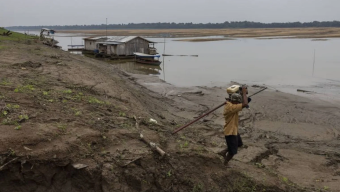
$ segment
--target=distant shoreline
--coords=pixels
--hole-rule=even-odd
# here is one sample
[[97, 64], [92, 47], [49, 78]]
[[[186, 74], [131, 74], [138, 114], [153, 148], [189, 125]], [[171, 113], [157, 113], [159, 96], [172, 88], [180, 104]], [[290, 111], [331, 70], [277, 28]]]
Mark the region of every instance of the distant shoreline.
[[[138, 36], [161, 37], [173, 38], [184, 37], [196, 37], [217, 36], [221, 36], [229, 38], [247, 38], [251, 37], [255, 38], [260, 37], [275, 37], [279, 38], [283, 37], [288, 38], [340, 38], [340, 28], [271, 28], [259, 29], [255, 28], [251, 29], [246, 29], [147, 29], [125, 30], [107, 30], [107, 35], [113, 36], [134, 35]], [[61, 30], [56, 32], [67, 33], [80, 33], [88, 35], [99, 36], [106, 36], [106, 30]]]

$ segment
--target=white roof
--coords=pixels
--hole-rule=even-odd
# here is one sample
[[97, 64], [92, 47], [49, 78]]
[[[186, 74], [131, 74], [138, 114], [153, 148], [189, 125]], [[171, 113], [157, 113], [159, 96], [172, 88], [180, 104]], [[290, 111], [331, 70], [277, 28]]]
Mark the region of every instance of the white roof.
[[108, 37], [104, 36], [101, 36], [97, 37], [92, 37], [82, 38], [85, 40], [94, 40], [105, 39]]
[[137, 37], [138, 36], [112, 36], [112, 37], [107, 40], [107, 41], [114, 42], [118, 42], [125, 43]]
[[151, 43], [154, 43], [151, 41], [146, 39], [139, 36], [112, 36], [106, 41], [109, 42], [114, 42], [125, 43], [130, 41], [138, 37], [143, 39]]
[[103, 40], [95, 44], [104, 44], [108, 45], [117, 44], [121, 44], [126, 43], [136, 38], [140, 38], [145, 40], [149, 42], [150, 43], [155, 43], [147, 39], [143, 38], [139, 36], [109, 36], [107, 40], [105, 36], [101, 36], [103, 37], [88, 37], [83, 39], [86, 40], [94, 40], [92, 41]]
[[96, 42], [96, 44], [110, 45], [114, 45], [123, 44], [120, 42], [113, 42], [106, 41], [102, 42]]

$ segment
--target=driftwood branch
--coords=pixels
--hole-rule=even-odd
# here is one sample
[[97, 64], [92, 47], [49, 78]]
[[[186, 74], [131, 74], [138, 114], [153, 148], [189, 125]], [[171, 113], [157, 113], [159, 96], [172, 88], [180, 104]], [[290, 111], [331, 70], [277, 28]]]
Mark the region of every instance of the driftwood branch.
[[146, 139], [142, 133], [142, 132], [139, 127], [139, 122], [137, 118], [136, 117], [135, 115], [134, 118], [136, 122], [136, 127], [140, 134], [140, 139], [149, 146], [153, 149], [155, 150], [163, 157], [166, 153], [153, 142], [150, 141]]
[[306, 90], [298, 89], [297, 88], [297, 92], [310, 93], [314, 93], [316, 92]]
[[140, 133], [140, 137], [143, 142], [147, 144], [153, 149], [154, 149], [163, 157], [166, 153], [154, 143], [149, 141], [148, 140], [144, 138], [143, 134]]
[[17, 157], [9, 161], [0, 167], [0, 171], [2, 171], [4, 167], [16, 160], [19, 158]]
[[11, 31], [6, 31], [8, 32], [2, 32], [4, 33], [0, 34], [2, 36], [10, 36], [12, 34]]

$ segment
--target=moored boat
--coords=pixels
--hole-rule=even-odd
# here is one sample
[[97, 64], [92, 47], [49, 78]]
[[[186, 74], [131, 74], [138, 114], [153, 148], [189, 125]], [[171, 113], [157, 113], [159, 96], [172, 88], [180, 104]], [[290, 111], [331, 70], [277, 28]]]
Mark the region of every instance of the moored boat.
[[161, 56], [159, 54], [155, 54], [155, 55], [148, 54], [136, 52], [134, 52], [134, 55], [138, 56], [136, 57], [145, 58], [158, 58]]
[[153, 59], [145, 58], [137, 58], [136, 61], [138, 63], [146, 64], [148, 65], [152, 65], [159, 66], [161, 63], [161, 61]]
[[[134, 54], [136, 57], [136, 62], [139, 63], [150, 65], [155, 65], [157, 66], [161, 64], [161, 60], [160, 62], [159, 59], [160, 55], [158, 54], [153, 55], [149, 54], [142, 53], [136, 52], [134, 52]], [[155, 59], [156, 58], [158, 59]]]

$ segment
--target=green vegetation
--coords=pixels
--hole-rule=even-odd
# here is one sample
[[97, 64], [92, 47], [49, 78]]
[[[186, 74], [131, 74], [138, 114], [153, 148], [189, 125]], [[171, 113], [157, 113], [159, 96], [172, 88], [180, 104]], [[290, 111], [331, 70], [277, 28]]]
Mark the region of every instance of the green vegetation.
[[89, 95], [88, 101], [89, 103], [94, 104], [105, 104], [105, 102], [101, 101], [94, 97], [90, 96]]
[[28, 120], [29, 119], [28, 115], [24, 114], [25, 115], [19, 115], [19, 121]]
[[[0, 40], [14, 40], [16, 41], [21, 40], [36, 39], [39, 37], [35, 36], [27, 35], [11, 31], [12, 34], [9, 36], [4, 36], [0, 35]], [[0, 28], [0, 34], [4, 34], [2, 33], [9, 31], [3, 28]], [[0, 49], [2, 49], [5, 47], [1, 46], [0, 45]]]
[[70, 90], [64, 90], [63, 93], [67, 94], [71, 94], [73, 92]]
[[4, 116], [5, 116], [9, 113], [7, 111], [3, 111], [2, 114]]
[[187, 141], [185, 141], [184, 144], [180, 144], [180, 148], [187, 148], [189, 144], [189, 142]]
[[28, 120], [29, 118], [30, 117], [26, 114], [21, 114], [17, 116], [17, 119], [14, 114], [15, 114], [16, 110], [20, 108], [20, 106], [16, 104], [6, 104], [3, 110], [1, 111], [0, 112], [0, 117], [2, 117], [4, 118], [1, 123], [4, 125], [13, 125], [17, 126], [13, 129], [18, 130], [22, 129], [20, 123], [22, 123]]
[[123, 112], [119, 112], [119, 116], [124, 117], [127, 115]]
[[21, 129], [21, 125], [19, 125], [14, 128], [16, 130], [20, 130]]
[[17, 121], [12, 120], [12, 119], [7, 117], [7, 118], [2, 121], [2, 124], [5, 125], [18, 125]]
[[170, 177], [172, 176], [172, 170], [170, 170], [167, 172], [167, 176]]
[[200, 183], [196, 184], [195, 184], [192, 190], [192, 192], [198, 192], [203, 191], [203, 189], [204, 185]]
[[66, 133], [66, 128], [68, 127], [64, 124], [57, 124], [57, 127], [61, 133]]
[[72, 107], [73, 113], [74, 111], [75, 116], [79, 116], [83, 114], [82, 113], [80, 110], [73, 108]]
[[255, 165], [259, 168], [264, 168], [266, 166], [261, 163], [255, 163]]
[[22, 92], [34, 91], [35, 89], [33, 85], [27, 85], [23, 86], [19, 86], [13, 91], [17, 93]]
[[[100, 24], [96, 25], [75, 25], [53, 26], [44, 26], [56, 30], [100, 30], [111, 29], [213, 29], [236, 28], [294, 28], [317, 27], [340, 27], [340, 21], [323, 21], [321, 22], [317, 21], [300, 23], [302, 22], [269, 23], [265, 23], [248, 21], [226, 21], [222, 23], [191, 23], [193, 22], [185, 23], [166, 22], [150, 23], [140, 23], [118, 24], [114, 24], [104, 25]], [[42, 26], [17, 26], [13, 27], [8, 28], [14, 30], [40, 30]]]
[[8, 151], [8, 155], [11, 156], [15, 156], [16, 153], [15, 152], [13, 149], [9, 148]]
[[[6, 79], [2, 79], [0, 82], [0, 85], [4, 85], [4, 86], [12, 84]], [[0, 48], [1, 50], [1, 45]]]
[[13, 105], [13, 109], [17, 109], [21, 107], [18, 105]]

